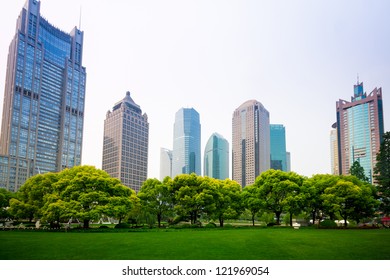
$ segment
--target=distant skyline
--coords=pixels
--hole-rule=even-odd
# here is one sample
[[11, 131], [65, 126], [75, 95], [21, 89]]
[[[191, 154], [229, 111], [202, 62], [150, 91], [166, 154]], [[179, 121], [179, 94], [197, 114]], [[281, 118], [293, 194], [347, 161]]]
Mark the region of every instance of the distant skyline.
[[[109, 2], [86, 0], [41, 0], [41, 14], [51, 23], [68, 33], [78, 25], [84, 33], [84, 45], [83, 64], [87, 70], [85, 118], [82, 163], [101, 168], [104, 120], [109, 107], [122, 98], [124, 93], [128, 90], [149, 118], [149, 160], [148, 177], [159, 178], [161, 147], [172, 149], [175, 113], [182, 107], [192, 107], [199, 112], [202, 129], [201, 149], [203, 163], [203, 152], [208, 138], [216, 131], [232, 143], [232, 117], [234, 110], [247, 100], [256, 99], [270, 112], [270, 122], [284, 124], [286, 131], [286, 148], [291, 154], [291, 170], [307, 176], [318, 173], [331, 173], [329, 136], [332, 124], [336, 121], [336, 103], [339, 99], [350, 100], [358, 76], [368, 94], [376, 87], [382, 87], [384, 110], [384, 131], [390, 131], [390, 20], [388, 16], [390, 1], [383, 0], [363, 1], [309, 0], [251, 1], [223, 0], [209, 1], [151, 0], [147, 1], [113, 0]], [[0, 111], [3, 107], [4, 87], [8, 48], [15, 32], [17, 18], [24, 4], [25, 0], [14, 0], [3, 3], [0, 12]]]

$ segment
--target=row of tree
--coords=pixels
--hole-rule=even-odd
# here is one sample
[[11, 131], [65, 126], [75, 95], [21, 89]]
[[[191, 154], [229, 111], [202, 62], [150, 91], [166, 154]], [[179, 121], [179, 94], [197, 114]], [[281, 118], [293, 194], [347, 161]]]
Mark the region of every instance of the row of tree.
[[360, 176], [359, 165], [350, 170], [354, 176], [314, 175], [310, 179], [293, 172], [285, 172], [278, 170], [268, 170], [255, 179], [255, 183], [242, 189], [238, 183], [229, 179], [221, 180], [190, 174], [179, 175], [172, 179], [168, 177], [162, 181], [155, 179], [146, 180], [138, 194], [121, 184], [119, 180], [111, 177], [105, 172], [90, 166], [79, 166], [56, 173], [39, 174], [28, 179], [16, 194], [0, 189], [0, 214], [2, 219], [12, 217], [31, 220], [38, 219], [53, 224], [73, 218], [83, 221], [84, 227], [88, 227], [91, 220], [98, 220], [102, 217], [112, 217], [120, 221], [126, 219], [150, 215], [154, 216], [160, 227], [163, 220], [188, 220], [193, 224], [197, 223], [200, 217], [210, 220], [217, 220], [222, 227], [225, 220], [237, 218], [245, 210], [250, 212], [253, 225], [257, 214], [264, 212], [274, 213], [278, 225], [282, 214], [289, 214], [291, 225], [293, 216], [305, 213], [311, 217], [313, 223], [318, 219], [325, 216], [332, 219], [341, 218], [347, 223], [348, 218], [358, 222], [362, 219], [372, 217], [379, 211], [385, 215], [389, 215], [390, 189], [390, 133], [386, 132], [378, 156], [375, 171], [378, 185], [375, 187], [367, 182], [365, 177]]

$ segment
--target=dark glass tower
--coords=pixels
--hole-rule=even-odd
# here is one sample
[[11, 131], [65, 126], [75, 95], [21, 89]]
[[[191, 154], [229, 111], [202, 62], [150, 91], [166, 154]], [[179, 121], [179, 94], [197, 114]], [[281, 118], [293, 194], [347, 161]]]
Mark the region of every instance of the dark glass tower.
[[[82, 66], [83, 48], [83, 33], [75, 27], [70, 33], [65, 33], [51, 24], [40, 15], [40, 2], [36, 0], [27, 0], [17, 20], [16, 34], [10, 44], [8, 57], [2, 122], [0, 142], [0, 154], [14, 160], [8, 165], [10, 174], [19, 173], [18, 166], [26, 166], [35, 173], [55, 172], [70, 167], [81, 164], [84, 116], [86, 77], [86, 69]], [[15, 182], [17, 188], [22, 182]]]

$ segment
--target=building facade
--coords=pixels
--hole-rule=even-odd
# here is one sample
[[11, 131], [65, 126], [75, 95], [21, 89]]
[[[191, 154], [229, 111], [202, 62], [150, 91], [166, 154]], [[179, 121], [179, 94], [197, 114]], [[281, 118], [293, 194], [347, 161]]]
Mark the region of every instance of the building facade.
[[270, 121], [269, 113], [261, 103], [255, 100], [249, 100], [236, 109], [233, 114], [232, 123], [232, 179], [238, 182], [243, 187], [254, 183], [255, 179], [262, 172], [270, 169]]
[[368, 96], [363, 90], [363, 83], [357, 83], [354, 87], [354, 96], [352, 96], [350, 102], [341, 99], [336, 103], [338, 154], [339, 166], [339, 174], [350, 174], [350, 167], [357, 160], [364, 169], [366, 175], [371, 183], [373, 182], [373, 170], [376, 164], [376, 156], [379, 151], [380, 146], [384, 132], [382, 95], [382, 89], [375, 88]]
[[187, 174], [196, 173], [197, 175], [201, 175], [201, 128], [199, 112], [192, 108], [181, 108], [175, 115], [173, 148], [172, 155], [172, 176], [174, 177], [180, 174]]
[[331, 174], [334, 175], [338, 175], [340, 174], [339, 167], [338, 147], [337, 128], [337, 123], [336, 123], [332, 125], [332, 129], [330, 132], [330, 142], [331, 162]]
[[271, 160], [271, 169], [280, 170], [287, 172], [286, 137], [285, 128], [283, 125], [279, 124], [271, 124], [270, 127], [270, 138]]
[[102, 169], [107, 172], [110, 176], [117, 178], [126, 186], [137, 192], [139, 191], [143, 183], [147, 179], [148, 163], [149, 124], [146, 112], [143, 115], [140, 106], [135, 103], [131, 97], [129, 92], [127, 92], [125, 98], [115, 104], [112, 110], [107, 112], [104, 124], [103, 154], [102, 165]]
[[[50, 23], [40, 15], [40, 2], [36, 0], [27, 0], [17, 20], [16, 33], [10, 44], [7, 64], [0, 143], [0, 154], [10, 159], [8, 174], [15, 174], [15, 178], [23, 178], [17, 173], [31, 170], [35, 173], [55, 172], [81, 164], [84, 120], [84, 116], [86, 81], [86, 68], [82, 65], [83, 51], [83, 32], [75, 28], [69, 33], [65, 33]], [[24, 182], [18, 181], [16, 186], [10, 187], [16, 189]]]
[[160, 148], [160, 180], [163, 181], [166, 176], [167, 178], [167, 176], [172, 178], [172, 150], [171, 150], [164, 148]]
[[205, 147], [204, 156], [204, 171], [203, 175], [214, 178], [223, 180], [229, 178], [229, 143], [224, 137], [217, 133], [213, 133], [210, 137]]

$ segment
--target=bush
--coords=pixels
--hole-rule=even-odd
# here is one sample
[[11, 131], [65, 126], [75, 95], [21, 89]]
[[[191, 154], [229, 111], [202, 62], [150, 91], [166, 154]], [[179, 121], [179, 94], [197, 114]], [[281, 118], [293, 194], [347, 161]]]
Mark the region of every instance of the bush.
[[101, 225], [100, 227], [99, 225], [99, 229], [105, 229], [109, 228], [109, 227], [105, 225]]
[[127, 223], [118, 223], [120, 224], [116, 224], [115, 227], [117, 229], [126, 228], [130, 228], [130, 225]]
[[268, 222], [267, 227], [272, 227], [278, 224], [275, 223], [273, 222], [270, 223], [269, 224]]
[[320, 225], [321, 228], [337, 228], [337, 224], [332, 220], [325, 220], [321, 222]]
[[214, 228], [218, 226], [214, 223], [212, 222], [211, 222], [207, 224], [206, 223], [205, 228]]

